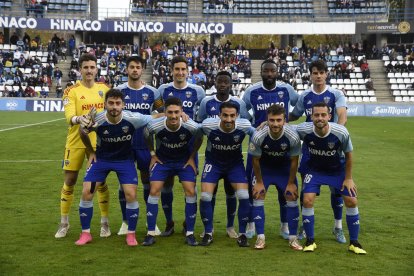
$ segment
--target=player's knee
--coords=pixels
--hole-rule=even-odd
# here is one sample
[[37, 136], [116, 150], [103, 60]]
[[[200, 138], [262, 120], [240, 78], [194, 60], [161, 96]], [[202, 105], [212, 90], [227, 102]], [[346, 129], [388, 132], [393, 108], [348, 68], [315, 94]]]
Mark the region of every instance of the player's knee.
[[344, 196], [344, 202], [346, 207], [349, 208], [353, 208], [357, 207], [357, 198], [355, 197]]
[[212, 197], [213, 197], [212, 193], [206, 192], [202, 192], [201, 195], [201, 201], [211, 202], [212, 201]]
[[133, 189], [126, 189], [124, 190], [125, 194], [125, 198], [127, 202], [131, 202], [136, 200], [136, 191]]
[[311, 197], [306, 196], [306, 193], [303, 198], [303, 206], [306, 208], [311, 208], [313, 207], [314, 199]]
[[187, 187], [186, 189], [185, 187], [185, 196], [188, 197], [194, 197], [196, 196], [196, 192], [193, 186], [192, 188]]
[[238, 189], [236, 192], [237, 198], [240, 200], [245, 199], [249, 199], [249, 194], [247, 189]]

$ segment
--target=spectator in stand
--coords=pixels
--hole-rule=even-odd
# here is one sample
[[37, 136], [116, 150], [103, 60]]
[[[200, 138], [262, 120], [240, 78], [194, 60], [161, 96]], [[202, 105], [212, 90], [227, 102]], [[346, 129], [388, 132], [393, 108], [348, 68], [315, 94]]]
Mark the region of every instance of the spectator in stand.
[[365, 84], [367, 90], [374, 90], [374, 88], [372, 80], [369, 78], [368, 79]]
[[54, 69], [53, 76], [56, 81], [57, 85], [61, 86], [61, 81], [63, 74], [61, 70], [60, 70], [58, 66], [57, 65]]
[[366, 79], [370, 78], [370, 72], [368, 64], [366, 59], [362, 59], [360, 66], [363, 78]]
[[17, 45], [17, 41], [21, 40], [19, 38], [19, 37], [15, 31], [10, 38], [10, 44], [15, 45]]
[[63, 94], [63, 90], [61, 85], [57, 85], [56, 88], [56, 97], [58, 98], [62, 98]]
[[40, 93], [40, 97], [43, 98], [47, 98], [49, 96], [48, 93], [48, 91], [44, 88], [46, 87], [42, 87]]

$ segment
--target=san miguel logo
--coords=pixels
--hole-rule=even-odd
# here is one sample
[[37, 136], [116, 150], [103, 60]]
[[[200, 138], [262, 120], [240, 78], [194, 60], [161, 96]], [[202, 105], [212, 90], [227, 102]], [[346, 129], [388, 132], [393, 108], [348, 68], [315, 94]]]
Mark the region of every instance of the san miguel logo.
[[409, 32], [410, 30], [410, 23], [406, 21], [402, 21], [404, 22], [400, 22], [398, 26], [398, 31], [403, 34], [405, 34]]

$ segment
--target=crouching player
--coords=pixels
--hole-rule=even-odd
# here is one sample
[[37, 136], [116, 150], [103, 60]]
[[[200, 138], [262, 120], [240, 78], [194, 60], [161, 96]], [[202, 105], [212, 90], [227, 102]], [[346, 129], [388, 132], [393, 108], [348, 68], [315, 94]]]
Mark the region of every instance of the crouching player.
[[330, 123], [331, 116], [329, 112], [329, 106], [324, 102], [313, 104], [311, 117], [313, 122], [302, 123], [298, 126], [297, 131], [304, 144], [308, 148], [309, 157], [307, 164], [309, 171], [305, 174], [303, 191], [304, 195], [302, 213], [303, 225], [307, 238], [303, 251], [308, 252], [313, 252], [317, 247], [314, 238], [314, 210], [313, 206], [317, 194], [319, 194], [321, 185], [328, 185], [336, 190], [336, 193], [342, 194], [346, 208], [346, 219], [350, 237], [350, 241], [349, 250], [357, 254], [367, 254], [358, 241], [359, 227], [359, 213], [357, 205], [357, 189], [352, 177], [352, 143], [348, 131], [344, 126], [334, 123]]
[[[184, 122], [181, 119], [183, 108], [181, 100], [175, 97], [166, 98], [165, 105], [165, 112], [166, 118], [161, 118], [150, 123], [145, 130], [145, 138], [152, 157], [150, 164], [150, 194], [147, 201], [147, 215], [148, 233], [143, 243], [144, 246], [149, 246], [155, 244], [155, 229], [158, 212], [158, 203], [161, 191], [166, 180], [170, 177], [178, 175], [179, 179], [182, 184], [185, 194], [185, 204], [186, 244], [193, 246], [199, 245], [194, 236], [194, 227], [196, 219], [197, 211], [196, 180], [197, 170], [194, 158], [198, 150], [202, 143], [202, 136], [198, 124], [192, 120]], [[154, 135], [156, 139], [156, 151], [154, 151]], [[172, 225], [173, 221], [167, 221], [167, 225]], [[190, 144], [194, 138], [194, 145]], [[167, 216], [167, 219], [172, 216]]]
[[238, 119], [239, 113], [239, 106], [231, 101], [221, 103], [219, 118], [210, 118], [203, 121], [202, 125], [203, 131], [208, 138], [206, 150], [206, 159], [202, 175], [202, 190], [200, 204], [200, 211], [204, 227], [204, 236], [201, 245], [206, 246], [210, 245], [213, 240], [213, 215], [212, 200], [214, 191], [219, 179], [224, 178], [228, 179], [236, 193], [239, 203], [238, 215], [239, 225], [239, 235], [237, 242], [240, 247], [249, 247], [246, 235], [246, 228], [249, 216], [249, 200], [248, 185], [242, 152], [242, 144], [246, 135], [252, 135], [254, 130], [249, 121], [245, 119]]
[[126, 214], [128, 221], [128, 232], [126, 237], [126, 241], [129, 246], [135, 246], [138, 244], [135, 237], [135, 231], [138, 219], [139, 209], [138, 203], [136, 198], [137, 174], [134, 163], [134, 159], [131, 142], [136, 129], [144, 126], [153, 118], [161, 116], [160, 114], [154, 115], [144, 115], [127, 111], [123, 111], [124, 105], [124, 96], [122, 92], [115, 89], [110, 89], [105, 96], [105, 111], [96, 115], [95, 119], [92, 118], [95, 124], [91, 130], [96, 132], [97, 136], [97, 148], [95, 153], [87, 134], [89, 131], [84, 125], [80, 129], [81, 138], [85, 145], [90, 155], [89, 160], [90, 165], [85, 175], [84, 179], [82, 195], [79, 207], [79, 212], [82, 230], [79, 240], [74, 244], [79, 245], [84, 245], [92, 241], [92, 237], [90, 233], [90, 225], [93, 213], [93, 196], [98, 186], [105, 182], [108, 174], [112, 171], [116, 172], [125, 193], [127, 203], [126, 206]]
[[267, 190], [270, 185], [275, 185], [279, 195], [284, 195], [286, 199], [286, 214], [289, 231], [289, 244], [292, 249], [297, 250], [303, 250], [302, 246], [298, 243], [296, 235], [298, 227], [299, 215], [299, 210], [297, 202], [297, 183], [296, 176], [300, 151], [300, 138], [294, 129], [290, 126], [286, 124], [286, 115], [284, 107], [280, 105], [272, 105], [267, 110], [267, 126], [255, 133], [251, 140], [249, 148], [249, 152], [252, 156], [253, 173], [252, 177], [253, 181], [253, 217], [255, 224], [256, 231], [258, 235], [255, 246], [256, 250], [265, 248], [265, 238], [264, 231], [265, 219], [264, 202]]

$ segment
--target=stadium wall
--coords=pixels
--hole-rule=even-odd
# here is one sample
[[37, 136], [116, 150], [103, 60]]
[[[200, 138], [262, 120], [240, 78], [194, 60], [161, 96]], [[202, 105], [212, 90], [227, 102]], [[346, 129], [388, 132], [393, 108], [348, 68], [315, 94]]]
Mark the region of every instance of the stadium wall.
[[[399, 104], [395, 103], [383, 104], [348, 104], [348, 116], [356, 116], [379, 117], [414, 117], [414, 105], [410, 104]], [[64, 110], [62, 100], [56, 99], [27, 99], [5, 98], [0, 100], [0, 111], [18, 111], [41, 112], [63, 112]]]

